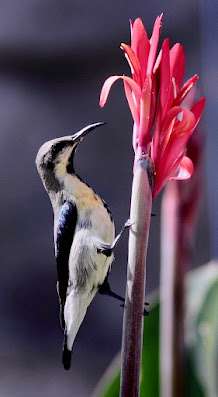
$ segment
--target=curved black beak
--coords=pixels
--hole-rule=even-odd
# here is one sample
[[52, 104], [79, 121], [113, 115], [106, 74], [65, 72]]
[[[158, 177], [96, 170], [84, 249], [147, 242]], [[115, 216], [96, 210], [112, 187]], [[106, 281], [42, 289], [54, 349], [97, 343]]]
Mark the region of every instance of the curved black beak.
[[74, 142], [80, 141], [83, 137], [93, 130], [98, 127], [107, 124], [104, 122], [100, 122], [96, 123], [89, 125], [85, 127], [81, 130], [73, 135], [72, 138]]

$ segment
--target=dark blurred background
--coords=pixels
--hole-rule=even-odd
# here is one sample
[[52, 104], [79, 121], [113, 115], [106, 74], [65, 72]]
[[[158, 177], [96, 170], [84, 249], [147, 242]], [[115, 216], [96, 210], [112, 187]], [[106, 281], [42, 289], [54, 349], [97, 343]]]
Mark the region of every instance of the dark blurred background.
[[[104, 80], [111, 74], [129, 74], [128, 65], [119, 46], [120, 42], [130, 43], [129, 20], [141, 17], [150, 37], [155, 15], [165, 12], [161, 40], [170, 36], [171, 45], [178, 41], [184, 46], [186, 57], [186, 79], [197, 73], [200, 78], [198, 84], [199, 92], [207, 96], [207, 104], [203, 119], [202, 127], [206, 136], [206, 145], [204, 169], [205, 193], [197, 232], [193, 266], [198, 266], [217, 254], [217, 180], [216, 176], [217, 130], [216, 116], [217, 104], [215, 75], [217, 68], [217, 53], [214, 46], [217, 38], [217, 2], [213, 0], [154, 1], [136, 0], [85, 1], [81, 0], [9, 0], [0, 2], [0, 101], [1, 245], [0, 308], [1, 312], [0, 343], [0, 397], [42, 396], [88, 397], [108, 364], [120, 348], [123, 310], [117, 302], [97, 295], [89, 309], [75, 341], [71, 370], [67, 374], [61, 366], [62, 332], [59, 323], [58, 299], [56, 292], [56, 269], [53, 250], [53, 216], [51, 206], [35, 168], [35, 157], [38, 149], [45, 141], [59, 136], [73, 133], [90, 123], [105, 120], [108, 124], [87, 137], [77, 153], [76, 164], [77, 172], [105, 199], [112, 211], [118, 231], [128, 217], [130, 200], [133, 156], [131, 145], [132, 123], [121, 81], [113, 87], [106, 107], [101, 110], [98, 105], [99, 93]], [[153, 211], [157, 216], [152, 218], [148, 258], [147, 284], [146, 291], [151, 292], [159, 284], [159, 251], [160, 197], [154, 201]], [[124, 295], [127, 257], [127, 232], [116, 250], [110, 281], [114, 291]]]

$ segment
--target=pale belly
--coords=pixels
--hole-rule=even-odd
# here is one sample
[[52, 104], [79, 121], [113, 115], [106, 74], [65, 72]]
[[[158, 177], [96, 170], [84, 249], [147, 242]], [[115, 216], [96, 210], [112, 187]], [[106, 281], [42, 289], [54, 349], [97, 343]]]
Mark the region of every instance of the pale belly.
[[88, 229], [80, 229], [75, 232], [74, 238], [70, 254], [69, 261], [69, 287], [74, 288], [79, 290], [84, 289], [91, 291], [95, 288], [97, 290], [98, 286], [102, 284], [107, 274], [109, 268], [113, 260], [113, 253], [110, 257], [106, 257], [104, 254], [98, 253], [97, 246], [99, 242], [99, 238], [95, 235]]

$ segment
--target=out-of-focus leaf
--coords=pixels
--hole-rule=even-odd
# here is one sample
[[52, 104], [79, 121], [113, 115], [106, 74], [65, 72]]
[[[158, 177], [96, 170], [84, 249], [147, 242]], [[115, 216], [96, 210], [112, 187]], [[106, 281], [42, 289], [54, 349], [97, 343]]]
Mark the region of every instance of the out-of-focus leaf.
[[[158, 362], [159, 330], [159, 305], [157, 297], [157, 294], [147, 298], [150, 304], [149, 311], [150, 315], [144, 319], [143, 347], [142, 362], [142, 372], [140, 393], [141, 397], [145, 396], [154, 397], [158, 397], [158, 390], [159, 386], [158, 375], [158, 369], [159, 367]], [[92, 397], [119, 397], [120, 381], [120, 354], [116, 356], [100, 381]]]
[[120, 381], [120, 371], [121, 355], [122, 354], [118, 353], [113, 360], [100, 380], [97, 386], [92, 395], [92, 397], [119, 397]]
[[157, 397], [159, 396], [159, 303], [156, 299], [151, 308], [150, 314], [144, 321], [143, 345], [142, 362], [142, 370], [140, 392], [140, 397], [146, 396]]
[[[186, 285], [186, 338], [187, 356], [186, 375], [188, 388], [187, 397], [218, 397], [218, 391], [217, 371], [218, 365], [218, 264], [212, 263], [201, 267], [193, 271], [188, 275]], [[144, 325], [142, 364], [142, 371], [140, 393], [140, 397], [159, 397], [159, 303], [156, 295], [147, 299], [151, 303], [150, 316], [144, 318]], [[115, 358], [103, 377], [92, 397], [119, 397], [120, 373], [120, 353]]]
[[191, 397], [197, 397], [201, 396], [210, 397], [218, 397], [218, 391], [217, 375], [218, 365], [218, 264], [214, 262], [201, 267], [190, 273], [187, 281], [186, 310], [187, 314], [186, 323], [187, 336], [186, 341], [188, 349], [188, 362], [191, 370], [188, 376], [192, 392]]
[[187, 397], [205, 397], [202, 387], [197, 377], [196, 370], [194, 363], [193, 356], [190, 354], [186, 354], [186, 364], [185, 373], [186, 385]]

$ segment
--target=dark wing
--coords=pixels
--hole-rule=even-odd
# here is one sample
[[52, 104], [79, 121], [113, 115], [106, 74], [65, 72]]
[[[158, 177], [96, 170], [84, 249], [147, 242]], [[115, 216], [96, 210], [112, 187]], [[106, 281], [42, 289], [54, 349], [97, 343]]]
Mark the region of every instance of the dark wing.
[[56, 258], [58, 278], [58, 291], [60, 302], [61, 309], [60, 316], [61, 324], [63, 328], [65, 327], [64, 318], [64, 307], [66, 299], [66, 294], [68, 286], [69, 272], [69, 264], [68, 266], [70, 252], [72, 244], [77, 221], [77, 210], [76, 205], [70, 202], [65, 202], [62, 207], [61, 210], [57, 228], [56, 251]]

